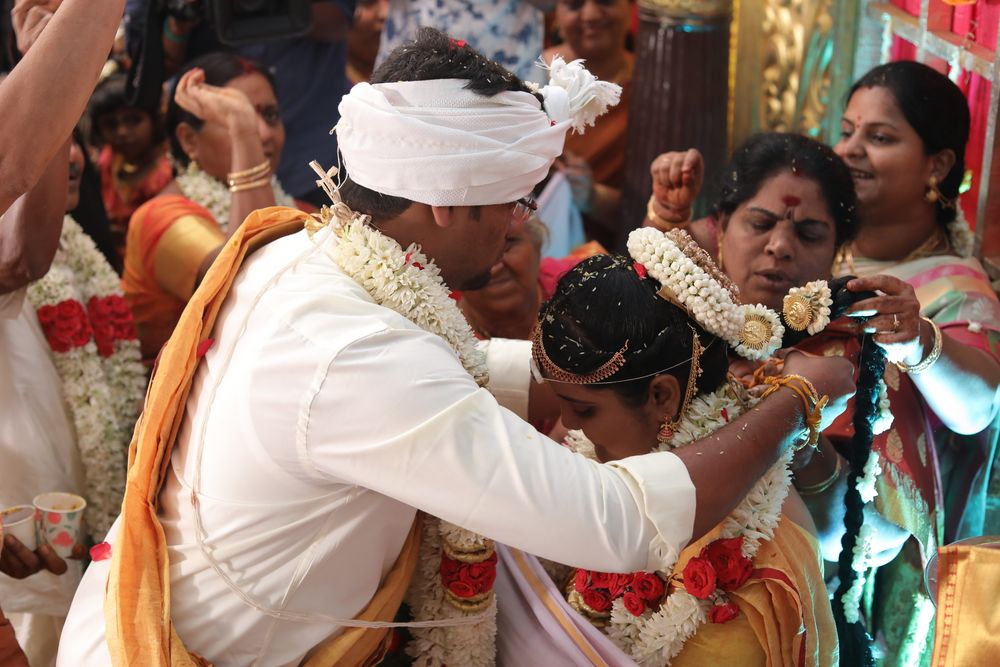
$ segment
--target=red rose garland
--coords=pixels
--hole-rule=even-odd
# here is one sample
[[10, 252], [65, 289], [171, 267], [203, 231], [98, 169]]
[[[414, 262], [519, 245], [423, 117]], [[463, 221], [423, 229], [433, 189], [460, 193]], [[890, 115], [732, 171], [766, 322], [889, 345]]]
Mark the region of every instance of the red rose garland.
[[570, 603], [581, 601], [587, 607], [577, 610], [607, 614], [616, 599], [621, 598], [627, 610], [635, 616], [640, 616], [649, 609], [657, 610], [665, 591], [665, 585], [662, 579], [654, 573], [640, 572], [625, 574], [614, 574], [578, 569], [573, 580], [573, 589], [580, 598], [571, 597]]
[[[694, 597], [704, 601], [716, 595], [723, 600], [722, 592], [735, 591], [745, 584], [752, 574], [753, 565], [751, 560], [742, 554], [744, 536], [715, 540], [702, 549], [698, 557], [692, 558], [683, 569], [683, 579], [685, 590]], [[738, 616], [738, 607], [732, 601], [714, 605], [708, 616], [713, 623], [724, 623]]]
[[465, 600], [487, 595], [491, 592], [496, 578], [497, 554], [493, 551], [489, 557], [480, 562], [468, 563], [453, 559], [442, 550], [440, 571], [442, 583], [447, 591], [456, 597]]

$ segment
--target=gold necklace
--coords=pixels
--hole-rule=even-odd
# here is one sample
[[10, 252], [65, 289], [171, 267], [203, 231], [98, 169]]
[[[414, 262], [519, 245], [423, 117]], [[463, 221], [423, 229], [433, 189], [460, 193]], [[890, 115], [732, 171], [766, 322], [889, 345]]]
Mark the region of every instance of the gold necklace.
[[[940, 227], [936, 227], [934, 232], [919, 246], [902, 259], [895, 262], [895, 265], [903, 264], [926, 257], [943, 254], [950, 250], [950, 243], [946, 233]], [[836, 253], [833, 264], [834, 269], [847, 265], [847, 274], [856, 274], [854, 259], [854, 241], [841, 244]]]

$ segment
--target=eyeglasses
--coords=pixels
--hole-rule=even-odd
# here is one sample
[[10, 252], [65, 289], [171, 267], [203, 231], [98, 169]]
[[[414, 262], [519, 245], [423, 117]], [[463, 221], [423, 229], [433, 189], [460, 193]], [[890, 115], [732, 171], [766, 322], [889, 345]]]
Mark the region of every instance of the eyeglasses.
[[511, 217], [511, 225], [514, 229], [518, 229], [524, 225], [530, 217], [538, 208], [536, 201], [530, 195], [517, 200], [514, 206]]

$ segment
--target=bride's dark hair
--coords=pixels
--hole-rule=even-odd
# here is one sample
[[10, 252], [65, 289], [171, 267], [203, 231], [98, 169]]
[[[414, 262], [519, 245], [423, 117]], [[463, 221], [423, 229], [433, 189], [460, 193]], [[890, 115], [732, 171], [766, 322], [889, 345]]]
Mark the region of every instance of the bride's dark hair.
[[701, 358], [702, 374], [698, 382], [698, 393], [713, 391], [724, 381], [728, 369], [727, 346], [723, 341], [706, 332], [683, 309], [656, 295], [661, 285], [654, 279], [640, 277], [631, 258], [617, 255], [596, 255], [580, 263], [560, 279], [552, 297], [541, 309], [540, 322], [542, 340], [548, 357], [562, 369], [577, 374], [587, 374], [602, 366], [628, 341], [625, 364], [602, 384], [587, 385], [614, 391], [629, 403], [644, 401], [653, 375], [666, 370], [685, 386], [689, 372], [692, 347], [692, 330], [696, 332], [705, 350]]

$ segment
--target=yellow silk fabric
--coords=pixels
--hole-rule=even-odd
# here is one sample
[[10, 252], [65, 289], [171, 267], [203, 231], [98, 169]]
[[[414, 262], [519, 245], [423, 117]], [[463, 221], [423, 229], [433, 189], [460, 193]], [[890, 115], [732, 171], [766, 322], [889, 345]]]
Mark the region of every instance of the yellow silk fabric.
[[155, 278], [162, 288], [182, 301], [186, 301], [194, 292], [196, 279], [200, 268], [207, 257], [225, 242], [225, 236], [214, 223], [192, 215], [186, 215], [179, 218], [167, 229], [163, 233], [154, 251], [153, 260]]
[[[762, 543], [754, 561], [754, 573], [750, 580], [729, 598], [740, 607], [740, 616], [725, 624], [704, 623], [671, 663], [672, 667], [719, 667], [723, 665], [739, 665], [743, 667], [774, 666], [836, 666], [840, 662], [836, 629], [822, 574], [818, 543], [812, 536], [784, 515], [771, 541]], [[682, 552], [674, 572], [682, 572], [688, 560], [698, 555], [703, 547], [720, 536], [715, 530]]]
[[[170, 614], [170, 577], [165, 536], [157, 514], [158, 499], [199, 359], [198, 347], [210, 337], [215, 320], [243, 260], [253, 251], [271, 241], [302, 229], [308, 216], [296, 209], [273, 207], [253, 212], [227, 243], [184, 309], [174, 334], [162, 350], [129, 451], [129, 469], [118, 534], [113, 553], [104, 606], [107, 642], [113, 666], [120, 667], [139, 665], [146, 667], [202, 667], [211, 663], [188, 651], [175, 631]], [[361, 612], [362, 619], [391, 621], [407, 586], [419, 549], [418, 528], [414, 528], [386, 582], [366, 609]], [[369, 631], [351, 629], [324, 648], [342, 657], [343, 662], [323, 664], [365, 665], [364, 646], [379, 650], [385, 630]], [[225, 619], [207, 619], [211, 622], [225, 623]]]
[[997, 599], [1000, 588], [1000, 548], [974, 545], [968, 546], [954, 545], [939, 549], [936, 633], [932, 663], [933, 667], [971, 667], [995, 665], [1000, 655], [1000, 604]]

